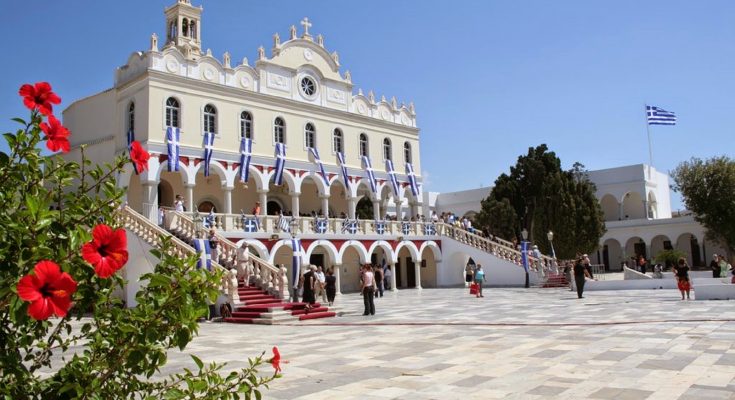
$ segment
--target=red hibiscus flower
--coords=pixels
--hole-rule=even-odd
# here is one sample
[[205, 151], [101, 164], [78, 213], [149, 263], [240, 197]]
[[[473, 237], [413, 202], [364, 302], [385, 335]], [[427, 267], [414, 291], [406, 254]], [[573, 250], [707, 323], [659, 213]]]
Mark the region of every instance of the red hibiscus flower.
[[130, 156], [132, 162], [133, 162], [136, 172], [140, 173], [148, 169], [148, 161], [151, 155], [142, 147], [138, 141], [134, 141], [131, 143]]
[[275, 369], [275, 373], [277, 373], [281, 372], [280, 362], [281, 360], [281, 356], [279, 351], [277, 347], [275, 345], [272, 350], [274, 355], [273, 356], [269, 361]]
[[53, 314], [60, 317], [64, 317], [71, 306], [71, 295], [77, 290], [77, 284], [68, 273], [62, 272], [57, 264], [51, 261], [44, 260], [35, 265], [33, 275], [29, 274], [21, 278], [16, 288], [18, 295], [22, 300], [32, 302], [27, 313], [36, 320], [46, 320]]
[[70, 144], [68, 140], [68, 137], [70, 133], [67, 128], [62, 125], [59, 120], [52, 115], [48, 115], [48, 123], [44, 122], [40, 123], [40, 129], [46, 134], [47, 146], [49, 150], [54, 151], [62, 150], [64, 153], [69, 152], [70, 148]]
[[124, 229], [120, 229], [114, 230], [105, 224], [101, 224], [94, 227], [92, 232], [93, 240], [83, 245], [81, 251], [83, 258], [93, 266], [97, 275], [102, 278], [108, 278], [121, 268], [127, 262], [128, 257], [126, 233]]
[[18, 92], [20, 96], [24, 97], [24, 103], [26, 107], [32, 110], [37, 109], [44, 115], [50, 116], [54, 110], [52, 104], [60, 104], [61, 100], [52, 90], [50, 84], [46, 82], [39, 82], [34, 85], [26, 84], [22, 85]]

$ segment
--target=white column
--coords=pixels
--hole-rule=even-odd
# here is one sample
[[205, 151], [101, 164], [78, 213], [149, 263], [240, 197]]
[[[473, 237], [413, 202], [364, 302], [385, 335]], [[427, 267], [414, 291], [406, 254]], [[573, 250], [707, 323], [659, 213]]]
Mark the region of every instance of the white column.
[[391, 291], [396, 291], [398, 290], [396, 282], [396, 264], [390, 264], [389, 267], [390, 268], [392, 272], [391, 277]]
[[223, 189], [224, 193], [224, 213], [229, 214], [233, 213], [232, 212], [232, 192], [234, 188], [235, 187], [226, 187]]
[[644, 213], [645, 218], [650, 218], [648, 204], [647, 200], [644, 199], [643, 201]]
[[291, 210], [294, 217], [299, 217], [300, 209], [300, 201], [299, 203], [300, 196], [299, 198], [300, 193], [290, 193], [291, 199]]
[[194, 189], [195, 185], [193, 184], [187, 184], [185, 185], [186, 193], [186, 201], [187, 211], [189, 212], [193, 212], [194, 210], [194, 199], [193, 201], [194, 193]]
[[421, 281], [421, 264], [420, 259], [418, 262], [414, 261], [415, 271], [415, 277], [416, 281], [415, 288], [419, 290], [422, 290]]
[[619, 204], [619, 220], [623, 220], [624, 218], [624, 201], [620, 203]]
[[336, 289], [336, 294], [341, 295], [341, 277], [340, 279], [342, 266], [341, 264], [338, 264], [334, 265], [334, 271], [336, 282], [335, 281]]
[[395, 201], [396, 207], [396, 216], [398, 221], [401, 221], [402, 219], [402, 215], [403, 211], [402, 207], [403, 199], [397, 198], [393, 200]]
[[357, 203], [355, 198], [350, 197], [349, 199], [348, 197], [348, 216], [351, 220], [356, 218], [356, 203]]
[[320, 196], [321, 202], [321, 207], [323, 215], [323, 216], [327, 217], [329, 216], [328, 211], [329, 201], [328, 203], [329, 196]]
[[374, 219], [377, 220], [381, 220], [382, 218], [380, 212], [380, 201], [378, 200], [372, 200], [373, 209]]
[[157, 224], [158, 219], [157, 194], [157, 186], [158, 186], [156, 182], [144, 182], [142, 185], [142, 194], [143, 214], [151, 221]]
[[260, 214], [261, 216], [265, 216], [267, 213], [267, 195], [268, 191], [266, 190], [258, 190], [257, 192], [259, 196], [259, 201], [261, 205], [261, 209]]

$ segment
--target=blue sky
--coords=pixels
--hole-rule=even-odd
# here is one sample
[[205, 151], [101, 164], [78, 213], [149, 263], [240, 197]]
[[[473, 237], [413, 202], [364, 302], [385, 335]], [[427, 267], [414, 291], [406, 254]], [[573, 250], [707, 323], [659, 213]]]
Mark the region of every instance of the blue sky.
[[[566, 169], [578, 160], [590, 170], [648, 162], [648, 148], [643, 105], [647, 103], [677, 112], [679, 123], [676, 127], [652, 127], [654, 167], [666, 172], [692, 157], [735, 156], [732, 118], [735, 108], [735, 1], [627, 1], [605, 2], [577, 1], [391, 1], [351, 2], [327, 0], [306, 2], [296, 1], [192, 0], [203, 7], [202, 45], [219, 58], [228, 50], [233, 60], [256, 59], [258, 46], [271, 47], [273, 32], [288, 38], [288, 28], [306, 16], [313, 22], [312, 34], [324, 34], [326, 48], [339, 51], [342, 68], [351, 70], [354, 86], [415, 103], [421, 132], [421, 158], [430, 191], [453, 191], [489, 185], [531, 146], [546, 143], [560, 157]], [[30, 0], [4, 2], [0, 20], [4, 59], [0, 66], [0, 132], [16, 129], [11, 117], [26, 114], [16, 93], [22, 82], [50, 81], [66, 106], [75, 100], [111, 87], [115, 68], [123, 64], [132, 51], [147, 49], [151, 32], [164, 37], [163, 9], [175, 0], [134, 0], [122, 2], [81, 0], [66, 2]], [[673, 208], [683, 207], [675, 194]]]

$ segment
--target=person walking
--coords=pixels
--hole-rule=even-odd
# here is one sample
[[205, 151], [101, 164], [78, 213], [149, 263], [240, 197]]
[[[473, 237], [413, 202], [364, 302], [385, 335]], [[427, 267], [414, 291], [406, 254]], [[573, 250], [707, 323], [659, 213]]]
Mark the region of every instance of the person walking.
[[364, 309], [363, 316], [371, 315], [375, 315], [375, 309], [373, 296], [375, 291], [376, 286], [373, 272], [372, 271], [372, 267], [370, 265], [366, 265], [362, 273], [362, 282], [361, 291], [363, 296], [364, 304]]
[[574, 291], [574, 285], [572, 277], [572, 274], [573, 266], [571, 261], [565, 261], [563, 270], [565, 278], [569, 285], [570, 289], [570, 291]]
[[328, 302], [326, 294], [325, 286], [326, 278], [322, 266], [318, 266], [315, 274], [314, 289], [315, 295], [315, 299], [320, 297], [322, 302]]
[[315, 295], [314, 288], [316, 279], [315, 274], [316, 268], [314, 265], [310, 265], [308, 270], [303, 276], [303, 289], [302, 302], [307, 303], [306, 308], [307, 312], [311, 309], [315, 302]]
[[377, 290], [376, 294], [375, 292], [375, 297], [383, 297], [384, 289], [384, 280], [382, 268], [376, 265], [374, 268], [374, 274]]
[[681, 300], [685, 300], [685, 293], [688, 301], [690, 298], [690, 289], [691, 287], [688, 272], [689, 274], [689, 267], [686, 262], [685, 258], [681, 257], [678, 261], [678, 265], [675, 268], [675, 274], [677, 281], [677, 286], [681, 293]]
[[713, 278], [716, 278], [720, 277], [720, 268], [718, 262], [718, 256], [717, 254], [713, 254], [713, 259], [710, 264], [710, 270], [711, 268], [713, 274]]
[[727, 261], [725, 256], [719, 255], [718, 258], [719, 261], [718, 264], [720, 267], [720, 277], [725, 278], [727, 277], [728, 273], [729, 270], [733, 268], [732, 267]]
[[482, 290], [483, 283], [486, 282], [485, 272], [482, 268], [481, 264], [477, 264], [476, 269], [474, 275], [474, 280], [477, 285], [477, 297], [484, 297]]
[[334, 272], [331, 267], [327, 272], [325, 279], [325, 289], [328, 301], [328, 306], [333, 306], [336, 294], [336, 277], [334, 276]]
[[465, 268], [465, 287], [469, 287], [473, 281], [474, 273], [474, 272], [470, 263], [467, 263], [467, 264]]
[[386, 290], [391, 290], [392, 280], [391, 282], [392, 276], [392, 271], [390, 265], [385, 268], [384, 274], [384, 278], [385, 286]]
[[589, 258], [585, 255], [579, 257], [576, 262], [574, 266], [574, 275], [575, 285], [577, 290], [578, 298], [583, 298], [583, 292], [585, 283], [585, 279], [590, 276], [587, 267], [589, 264]]

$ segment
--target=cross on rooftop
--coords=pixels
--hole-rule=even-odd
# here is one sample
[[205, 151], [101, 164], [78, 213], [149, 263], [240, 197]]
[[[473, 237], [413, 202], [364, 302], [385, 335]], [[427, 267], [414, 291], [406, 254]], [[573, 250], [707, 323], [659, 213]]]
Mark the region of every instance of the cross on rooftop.
[[303, 26], [304, 30], [304, 36], [309, 36], [309, 34], [308, 29], [312, 26], [312, 22], [311, 24], [306, 16], [300, 23]]

